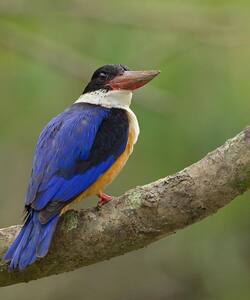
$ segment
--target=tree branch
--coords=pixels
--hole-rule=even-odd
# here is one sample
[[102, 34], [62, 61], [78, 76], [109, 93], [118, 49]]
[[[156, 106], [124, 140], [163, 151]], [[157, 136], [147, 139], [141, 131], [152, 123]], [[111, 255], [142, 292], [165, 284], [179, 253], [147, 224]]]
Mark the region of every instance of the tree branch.
[[[48, 255], [22, 272], [8, 273], [7, 265], [3, 263], [0, 267], [0, 286], [6, 286], [21, 282], [26, 282], [55, 274], [66, 272], [120, 255], [133, 250], [142, 248], [151, 243], [210, 215], [250, 188], [250, 126], [219, 148], [209, 154], [201, 160], [176, 174], [159, 180], [144, 186], [134, 188], [100, 209], [95, 208], [77, 211], [69, 211], [60, 220], [51, 249]], [[19, 225], [0, 230], [0, 255], [3, 255], [20, 229]]]

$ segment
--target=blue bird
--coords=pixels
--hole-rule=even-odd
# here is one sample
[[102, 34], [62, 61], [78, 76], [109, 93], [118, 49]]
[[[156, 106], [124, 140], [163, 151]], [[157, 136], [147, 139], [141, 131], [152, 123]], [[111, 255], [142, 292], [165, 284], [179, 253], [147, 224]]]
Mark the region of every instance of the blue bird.
[[139, 135], [139, 125], [136, 117], [130, 108], [133, 91], [141, 87], [158, 75], [159, 71], [131, 71], [123, 65], [118, 64], [114, 65], [106, 65], [95, 71], [90, 81], [79, 98], [73, 105], [51, 120], [41, 133], [36, 148], [32, 167], [32, 171], [25, 202], [26, 220], [19, 234], [4, 256], [4, 260], [9, 262], [9, 270], [18, 269], [23, 270], [40, 258], [44, 257], [48, 252], [54, 232], [60, 216], [69, 209], [70, 205], [91, 195], [97, 195], [100, 199], [100, 205], [107, 203], [113, 198], [103, 192], [105, 186], [111, 183], [126, 163], [131, 153]]

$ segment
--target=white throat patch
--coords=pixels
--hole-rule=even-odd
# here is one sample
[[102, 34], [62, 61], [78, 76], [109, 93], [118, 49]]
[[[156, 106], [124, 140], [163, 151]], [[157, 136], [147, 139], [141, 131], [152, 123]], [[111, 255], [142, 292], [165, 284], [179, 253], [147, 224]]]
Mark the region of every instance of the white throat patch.
[[81, 95], [75, 103], [88, 103], [92, 104], [99, 105], [109, 108], [121, 108], [126, 109], [130, 106], [132, 98], [132, 93], [131, 91], [123, 90], [114, 90], [108, 91], [102, 90], [99, 90], [92, 92]]

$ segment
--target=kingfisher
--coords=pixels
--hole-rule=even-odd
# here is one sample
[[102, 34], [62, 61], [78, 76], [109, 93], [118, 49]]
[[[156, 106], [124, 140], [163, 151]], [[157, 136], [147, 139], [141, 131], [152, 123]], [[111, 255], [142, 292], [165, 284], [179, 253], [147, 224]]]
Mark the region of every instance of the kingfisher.
[[26, 214], [23, 227], [5, 255], [3, 259], [9, 263], [9, 270], [17, 269], [21, 271], [38, 259], [44, 257], [48, 252], [56, 226], [61, 215], [67, 211], [72, 204], [93, 195], [98, 195], [100, 206], [110, 201], [113, 197], [104, 193], [105, 187], [112, 182], [124, 166], [132, 152], [139, 135], [139, 125], [135, 114], [130, 108], [133, 91], [143, 86], [159, 74], [159, 71], [130, 71], [126, 66], [119, 64], [109, 64], [101, 67], [95, 71], [90, 81], [85, 88], [82, 94], [74, 104], [49, 122], [40, 135], [35, 151], [32, 167], [32, 171], [25, 201], [25, 210]]

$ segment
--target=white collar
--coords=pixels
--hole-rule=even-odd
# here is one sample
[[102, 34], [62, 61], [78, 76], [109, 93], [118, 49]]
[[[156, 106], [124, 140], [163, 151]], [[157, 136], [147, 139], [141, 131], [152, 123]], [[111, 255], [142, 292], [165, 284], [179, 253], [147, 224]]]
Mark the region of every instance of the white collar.
[[92, 104], [99, 105], [109, 108], [119, 108], [128, 109], [131, 103], [132, 96], [132, 92], [127, 90], [114, 90], [108, 91], [102, 90], [98, 90], [93, 92], [83, 94], [79, 97], [75, 103], [88, 103]]

